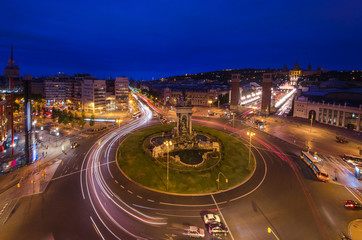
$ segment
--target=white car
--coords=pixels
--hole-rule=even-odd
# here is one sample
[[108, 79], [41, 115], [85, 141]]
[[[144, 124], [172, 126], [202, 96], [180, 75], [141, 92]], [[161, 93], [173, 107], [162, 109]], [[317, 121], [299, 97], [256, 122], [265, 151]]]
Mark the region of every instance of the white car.
[[189, 226], [189, 228], [185, 229], [183, 235], [185, 235], [191, 237], [200, 238], [204, 238], [205, 236], [205, 234], [204, 229], [196, 227], [197, 226]]
[[204, 223], [206, 224], [215, 223], [215, 222], [220, 223], [221, 221], [220, 222], [220, 217], [218, 215], [214, 214], [207, 214], [203, 216]]

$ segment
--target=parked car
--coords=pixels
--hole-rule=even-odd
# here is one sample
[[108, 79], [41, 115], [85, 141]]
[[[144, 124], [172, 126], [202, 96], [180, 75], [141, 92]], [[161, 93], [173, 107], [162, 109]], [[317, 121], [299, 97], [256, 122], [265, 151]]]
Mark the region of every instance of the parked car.
[[228, 233], [229, 232], [226, 226], [221, 222], [215, 222], [208, 225], [208, 230], [211, 235], [215, 236], [220, 235], [224, 235], [225, 237]]
[[362, 208], [362, 207], [361, 203], [359, 203], [353, 200], [346, 200], [344, 203], [345, 208], [354, 209], [358, 209]]
[[73, 149], [79, 146], [80, 145], [76, 142], [74, 142], [71, 146], [72, 150]]
[[216, 223], [214, 222], [219, 223], [222, 221], [220, 221], [220, 217], [218, 215], [210, 213], [211, 214], [207, 214], [203, 216], [203, 220], [205, 224]]
[[205, 234], [204, 229], [196, 227], [197, 226], [189, 226], [186, 230], [185, 228], [183, 235], [185, 235], [191, 237], [200, 238], [204, 238], [205, 236]]

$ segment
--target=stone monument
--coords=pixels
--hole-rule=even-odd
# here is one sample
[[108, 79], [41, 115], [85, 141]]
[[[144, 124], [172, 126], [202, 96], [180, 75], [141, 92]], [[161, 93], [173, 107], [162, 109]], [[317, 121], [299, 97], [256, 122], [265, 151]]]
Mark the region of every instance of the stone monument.
[[175, 144], [184, 145], [192, 148], [194, 144], [195, 142], [196, 144], [196, 139], [195, 137], [196, 135], [192, 129], [192, 107], [187, 98], [184, 91], [183, 94], [180, 98], [177, 105], [176, 106], [176, 114], [177, 118], [176, 125], [176, 131], [174, 136], [173, 137]]

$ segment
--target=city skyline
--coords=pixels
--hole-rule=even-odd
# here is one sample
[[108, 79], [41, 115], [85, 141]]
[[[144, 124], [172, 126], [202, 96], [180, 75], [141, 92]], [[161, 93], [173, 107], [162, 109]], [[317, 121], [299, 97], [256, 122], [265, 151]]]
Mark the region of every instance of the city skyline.
[[8, 24], [0, 26], [1, 35], [0, 40], [0, 63], [5, 67], [10, 56], [10, 45], [14, 43], [14, 59], [16, 64], [21, 66], [20, 75], [30, 74], [35, 76], [52, 75], [62, 72], [71, 75], [78, 73], [88, 73], [99, 78], [106, 78], [110, 76], [125, 76], [139, 80], [149, 80], [177, 75], [189, 74], [227, 69], [255, 68], [259, 69], [274, 68], [281, 68], [286, 64], [290, 69], [297, 60], [302, 68], [306, 68], [310, 62], [314, 70], [318, 65], [327, 70], [360, 70], [362, 49], [360, 45], [362, 34], [356, 30], [362, 27], [362, 16], [359, 11], [361, 3], [355, 0], [347, 3], [317, 1], [278, 3], [265, 1], [254, 3], [246, 3], [235, 1], [224, 3], [215, 1], [199, 2], [186, 1], [179, 3], [160, 1], [156, 3], [142, 2], [105, 3], [91, 2], [86, 4], [65, 2], [61, 4], [55, 3], [30, 2], [21, 1], [16, 4], [10, 2], [4, 3], [4, 13], [0, 19]]

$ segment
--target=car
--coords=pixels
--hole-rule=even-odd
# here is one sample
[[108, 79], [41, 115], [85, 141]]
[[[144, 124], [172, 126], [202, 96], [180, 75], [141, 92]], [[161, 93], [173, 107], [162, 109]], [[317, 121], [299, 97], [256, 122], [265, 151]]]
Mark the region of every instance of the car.
[[72, 150], [73, 149], [79, 146], [80, 145], [76, 142], [74, 142], [71, 146]]
[[356, 209], [362, 208], [362, 207], [361, 203], [359, 203], [353, 200], [346, 200], [344, 203], [345, 208]]
[[191, 237], [200, 238], [204, 238], [205, 236], [205, 234], [204, 229], [200, 228], [199, 228], [196, 226], [190, 226], [186, 229], [184, 229], [184, 231], [183, 235], [185, 235]]
[[210, 224], [211, 223], [220, 223], [221, 221], [220, 222], [220, 217], [218, 215], [210, 213], [211, 214], [207, 214], [203, 216], [203, 220], [206, 225]]
[[214, 236], [221, 235], [227, 236], [228, 232], [229, 232], [226, 226], [221, 222], [215, 222], [208, 225], [208, 230], [210, 234]]

